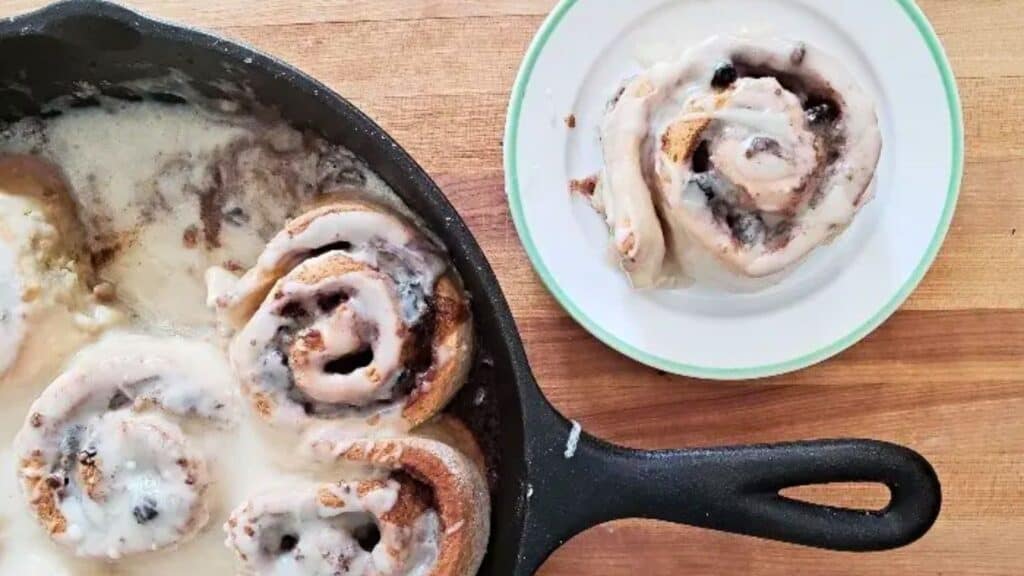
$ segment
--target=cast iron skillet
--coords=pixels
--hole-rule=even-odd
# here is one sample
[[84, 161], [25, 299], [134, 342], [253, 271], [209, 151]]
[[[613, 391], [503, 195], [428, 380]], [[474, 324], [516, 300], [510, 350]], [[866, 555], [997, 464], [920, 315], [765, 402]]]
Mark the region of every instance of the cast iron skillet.
[[[308, 76], [272, 58], [217, 37], [155, 21], [118, 6], [94, 0], [70, 0], [21, 17], [0, 21], [0, 122], [46, 113], [45, 102], [74, 93], [86, 82], [117, 98], [177, 101], [174, 94], [141, 94], [118, 86], [124, 82], [166, 75], [174, 68], [193, 80], [193, 87], [208, 96], [222, 96], [223, 81], [248, 85], [256, 101], [273, 107], [300, 129], [309, 129], [347, 147], [365, 159], [446, 243], [472, 297], [481, 351], [466, 389], [452, 408], [469, 421], [483, 441], [492, 469], [493, 531], [482, 575], [529, 575], [566, 539], [596, 524], [625, 517], [652, 518], [833, 550], [866, 551], [889, 549], [908, 544], [923, 535], [937, 518], [941, 501], [939, 481], [930, 465], [919, 454], [900, 446], [868, 440], [844, 440], [708, 449], [647, 452], [617, 447], [583, 433], [573, 458], [565, 455], [571, 424], [545, 401], [532, 376], [513, 319], [491, 268], [462, 220], [427, 174], [379, 127], [348, 102]], [[881, 511], [850, 510], [808, 504], [779, 496], [780, 489], [801, 485], [852, 481], [882, 483], [891, 490], [892, 502]], [[95, 103], [84, 97], [79, 105]]]

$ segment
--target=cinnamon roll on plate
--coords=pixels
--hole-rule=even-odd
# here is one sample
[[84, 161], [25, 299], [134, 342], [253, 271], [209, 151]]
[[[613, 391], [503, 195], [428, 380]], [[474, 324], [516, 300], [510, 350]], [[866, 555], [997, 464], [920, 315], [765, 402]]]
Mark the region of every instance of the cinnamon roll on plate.
[[[526, 253], [555, 298], [593, 335], [626, 355], [671, 373], [720, 379], [738, 379], [779, 374], [818, 363], [853, 344], [883, 322], [914, 289], [937, 254], [956, 204], [963, 164], [961, 112], [952, 74], [934, 39], [906, 3], [872, 3], [854, 8], [838, 2], [719, 0], [712, 2], [629, 2], [564, 2], [553, 14], [533, 44], [513, 89], [504, 145], [506, 188], [512, 216]], [[882, 47], [877, 40], [879, 26], [902, 31], [898, 50]]]
[[727, 37], [719, 37], [691, 50], [676, 62], [659, 64], [629, 81], [615, 98], [600, 129], [605, 163], [591, 202], [607, 219], [621, 266], [636, 288], [651, 288], [668, 282], [677, 274], [730, 287], [743, 287], [743, 279], [779, 278], [814, 250], [840, 234], [868, 201], [882, 143], [874, 104], [837, 60], [805, 42]]

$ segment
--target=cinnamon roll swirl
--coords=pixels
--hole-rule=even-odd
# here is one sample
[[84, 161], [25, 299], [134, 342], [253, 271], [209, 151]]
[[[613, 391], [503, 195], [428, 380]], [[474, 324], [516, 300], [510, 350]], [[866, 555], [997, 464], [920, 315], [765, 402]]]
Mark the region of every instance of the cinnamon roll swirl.
[[350, 202], [324, 206], [294, 219], [270, 242], [256, 264], [233, 288], [212, 300], [231, 325], [246, 321], [234, 338], [228, 351], [244, 392], [258, 416], [273, 424], [303, 430], [320, 424], [358, 423], [361, 435], [368, 434], [386, 418], [391, 429], [407, 430], [435, 415], [464, 383], [472, 350], [472, 326], [467, 299], [454, 273], [449, 271], [442, 252], [409, 223], [372, 205]]
[[606, 214], [623, 267], [637, 287], [654, 287], [681, 268], [686, 276], [713, 282], [773, 277], [791, 269], [815, 249], [841, 233], [872, 196], [870, 189], [882, 144], [874, 105], [840, 63], [817, 48], [795, 41], [716, 38], [689, 52], [676, 62], [657, 65], [629, 82], [608, 113], [601, 129], [605, 166], [593, 203]]
[[216, 349], [200, 343], [181, 340], [119, 335], [91, 347], [37, 399], [15, 441], [22, 491], [38, 519], [54, 541], [73, 550], [77, 556], [112, 559], [172, 547], [191, 538], [207, 523], [209, 515], [204, 495], [210, 481], [205, 460], [181, 426], [189, 420], [227, 427], [234, 419], [229, 370], [217, 370]]
[[469, 576], [476, 573], [486, 549], [489, 530], [489, 499], [484, 479], [474, 465], [457, 451], [441, 443], [421, 438], [407, 438], [391, 440], [361, 441], [337, 447], [334, 456], [343, 461], [369, 464], [384, 472], [381, 477], [371, 480], [313, 485], [300, 490], [284, 489], [261, 494], [238, 507], [225, 525], [227, 543], [245, 566], [245, 575], [266, 576], [283, 573], [306, 576], [369, 575]]

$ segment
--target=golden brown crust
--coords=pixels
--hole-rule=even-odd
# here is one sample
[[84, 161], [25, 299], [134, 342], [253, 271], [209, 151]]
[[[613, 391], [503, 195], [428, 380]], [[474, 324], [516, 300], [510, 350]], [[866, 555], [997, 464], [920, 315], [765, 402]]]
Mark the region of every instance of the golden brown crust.
[[100, 461], [96, 457], [86, 461], [81, 461], [77, 471], [79, 478], [79, 484], [84, 487], [85, 491], [93, 501], [102, 502], [105, 498], [102, 485], [103, 475]]
[[350, 212], [359, 212], [368, 211], [386, 213], [391, 214], [383, 209], [372, 204], [365, 202], [346, 200], [342, 201], [332, 200], [289, 221], [285, 226], [285, 230], [291, 237], [302, 233], [316, 220], [326, 215]]
[[436, 323], [432, 343], [432, 364], [424, 375], [415, 395], [409, 401], [403, 411], [403, 416], [414, 426], [421, 424], [440, 412], [465, 382], [471, 365], [473, 353], [473, 324], [466, 295], [453, 275], [449, 274], [440, 278], [435, 288]]
[[334, 492], [326, 487], [322, 487], [318, 490], [317, 497], [318, 502], [322, 507], [339, 509], [345, 507], [345, 501]]
[[[232, 326], [241, 327], [260, 306], [279, 280], [290, 272], [299, 263], [293, 258], [286, 258], [271, 269], [255, 269], [254, 283], [250, 290], [228, 309], [227, 318]], [[329, 214], [366, 211], [385, 212], [382, 209], [367, 203], [352, 201], [333, 201], [304, 213], [286, 223], [284, 229], [290, 238], [303, 232], [317, 219]]]
[[[440, 519], [441, 527], [439, 556], [429, 576], [470, 576], [476, 572], [486, 550], [490, 527], [490, 500], [484, 479], [473, 463], [456, 450], [442, 443], [423, 438], [403, 438], [399, 439], [357, 442], [340, 456], [350, 461], [367, 462], [403, 473], [430, 491], [431, 501]], [[418, 507], [427, 497], [411, 490], [405, 495], [408, 499], [404, 513]]]
[[63, 173], [59, 167], [37, 156], [22, 154], [0, 154], [0, 188], [4, 193], [31, 198], [41, 205], [47, 221], [57, 229], [61, 249], [70, 256], [71, 263], [82, 280], [90, 286], [92, 277], [91, 259], [87, 253], [84, 229], [77, 212], [77, 208]]
[[385, 488], [387, 484], [382, 480], [366, 480], [358, 483], [356, 489], [356, 493], [359, 498], [363, 498], [371, 492]]
[[287, 270], [276, 269], [268, 272], [260, 271], [255, 280], [255, 285], [251, 291], [238, 298], [224, 313], [230, 325], [236, 328], [243, 326], [260, 306], [277, 281]]
[[482, 476], [486, 477], [486, 458], [475, 436], [462, 420], [450, 414], [439, 414], [429, 421], [420, 426], [414, 431], [414, 435], [442, 442], [457, 450], [473, 462]]
[[37, 484], [37, 491], [33, 491], [30, 504], [35, 511], [40, 521], [51, 536], [57, 536], [64, 533], [67, 528], [67, 521], [59, 509], [57, 504], [58, 496], [55, 490], [51, 488], [44, 481]]
[[[685, 163], [691, 157], [701, 140], [701, 136], [711, 123], [709, 118], [700, 117], [696, 118], [679, 120], [670, 126], [663, 135], [661, 141], [662, 151], [667, 154], [673, 163]], [[728, 101], [734, 91], [730, 89], [718, 94], [714, 99], [715, 110], [722, 108]]]
[[681, 120], [671, 125], [662, 137], [662, 149], [671, 159], [673, 163], [683, 163], [692, 155], [698, 144], [702, 134], [710, 123], [709, 119], [702, 118], [694, 120]]
[[347, 257], [332, 257], [321, 262], [320, 265], [304, 267], [298, 270], [296, 275], [292, 277], [297, 281], [309, 285], [315, 285], [325, 280], [338, 277], [349, 273], [358, 272], [374, 272], [374, 270], [365, 264]]
[[598, 186], [599, 181], [598, 177], [593, 175], [588, 177], [579, 179], [573, 179], [569, 181], [570, 192], [581, 195], [588, 199], [592, 199]]
[[412, 527], [416, 520], [420, 518], [424, 513], [430, 510], [433, 497], [428, 487], [413, 478], [398, 477], [397, 479], [400, 485], [397, 500], [390, 510], [380, 517], [385, 522], [405, 527]]
[[272, 415], [275, 408], [275, 404], [272, 398], [266, 394], [256, 392], [251, 394], [251, 401], [254, 411], [262, 417], [268, 420]]
[[[283, 258], [275, 267], [268, 269], [256, 267], [245, 276], [252, 278], [252, 284], [244, 294], [238, 295], [238, 300], [232, 303], [225, 311], [228, 322], [235, 328], [242, 327], [260, 306], [279, 280], [286, 275], [302, 261], [302, 254], [292, 254], [291, 257]], [[376, 212], [391, 215], [405, 225], [412, 226], [403, 219], [382, 208], [366, 202], [332, 199], [292, 219], [285, 224], [283, 231], [290, 238], [302, 233], [316, 220], [326, 215], [353, 212]]]
[[[470, 368], [473, 350], [473, 325], [468, 298], [454, 272], [449, 271], [438, 276], [428, 301], [432, 309], [426, 321], [416, 326], [399, 325], [398, 335], [402, 340], [401, 361], [405, 367], [415, 367], [412, 390], [408, 397], [400, 399], [405, 431], [421, 424], [439, 412], [463, 385]], [[300, 264], [304, 255], [296, 253], [293, 257], [282, 257], [279, 270], [255, 268], [248, 275], [257, 276], [265, 288], [255, 290], [265, 298], [256, 308], [238, 303], [250, 318], [259, 306], [284, 298], [284, 282], [314, 286], [350, 274], [374, 275], [387, 282], [398, 295], [393, 280], [370, 264], [341, 253], [328, 253]], [[409, 226], [410, 250], [415, 251], [417, 233], [410, 223], [384, 209], [366, 203], [346, 201], [327, 204], [298, 216], [286, 225], [282, 234], [292, 236], [303, 234], [317, 220], [333, 214], [361, 212], [377, 212], [394, 218], [404, 226]], [[314, 330], [307, 330], [288, 349], [289, 365], [295, 375], [311, 367], [312, 358], [321, 358], [327, 335]], [[372, 364], [361, 376], [371, 383], [386, 382], [391, 377], [390, 368]], [[267, 398], [252, 398], [257, 413], [266, 418], [273, 415], [275, 408]], [[295, 382], [301, 386], [300, 377], [296, 375]]]
[[43, 525], [51, 536], [56, 536], [64, 533], [67, 528], [67, 521], [60, 510], [58, 504], [60, 498], [59, 491], [63, 486], [44, 474], [46, 463], [42, 453], [38, 451], [34, 451], [29, 458], [24, 458], [20, 463], [26, 493], [30, 495], [29, 500], [30, 505]]

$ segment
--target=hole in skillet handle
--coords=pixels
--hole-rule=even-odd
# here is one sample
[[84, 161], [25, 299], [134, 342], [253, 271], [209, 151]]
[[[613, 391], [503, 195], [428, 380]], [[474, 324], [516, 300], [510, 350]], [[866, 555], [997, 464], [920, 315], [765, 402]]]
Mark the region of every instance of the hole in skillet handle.
[[892, 502], [892, 492], [884, 485], [875, 483], [859, 482], [841, 482], [835, 483], [790, 487], [780, 491], [781, 497], [812, 504], [857, 510], [881, 512]]

